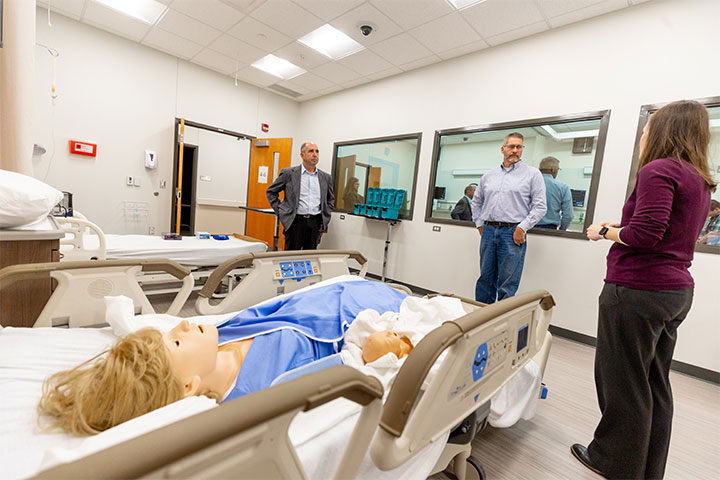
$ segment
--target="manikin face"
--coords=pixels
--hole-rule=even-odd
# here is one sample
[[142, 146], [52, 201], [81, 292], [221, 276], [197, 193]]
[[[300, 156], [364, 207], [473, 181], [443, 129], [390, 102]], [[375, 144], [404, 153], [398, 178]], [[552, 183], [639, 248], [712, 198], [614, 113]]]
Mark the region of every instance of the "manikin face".
[[396, 332], [389, 330], [375, 332], [368, 337], [363, 347], [362, 354], [363, 359], [367, 364], [379, 358], [388, 353], [394, 353], [398, 359], [403, 357], [409, 353], [412, 348], [412, 344], [408, 338], [400, 335]]
[[511, 137], [507, 139], [506, 144], [501, 147], [501, 151], [503, 154], [503, 165], [507, 168], [521, 160], [523, 149], [523, 140], [518, 138]]
[[301, 153], [301, 157], [303, 162], [303, 166], [310, 172], [314, 171], [319, 160], [319, 149], [317, 145], [313, 143], [307, 143], [305, 147], [305, 151]]
[[176, 373], [186, 387], [186, 395], [188, 386], [196, 377], [199, 381], [215, 370], [218, 352], [218, 335], [217, 328], [212, 325], [195, 325], [184, 320], [168, 332], [163, 334], [164, 341], [168, 349], [172, 365]]

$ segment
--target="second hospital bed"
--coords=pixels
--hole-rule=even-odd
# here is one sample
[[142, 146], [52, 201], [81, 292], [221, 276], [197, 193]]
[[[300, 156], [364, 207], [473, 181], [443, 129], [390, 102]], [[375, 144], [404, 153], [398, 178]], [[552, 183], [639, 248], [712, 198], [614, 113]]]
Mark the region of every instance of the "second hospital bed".
[[[469, 451], [469, 445], [444, 446], [447, 432], [483, 403], [533, 356], [544, 367], [551, 337], [546, 332], [552, 301], [547, 292], [535, 292], [480, 309], [473, 301], [462, 304], [470, 313], [435, 330], [417, 345], [401, 369], [383, 407], [377, 404], [383, 393], [377, 383], [347, 367], [335, 367], [228, 403], [74, 462], [59, 466], [45, 473], [50, 476], [94, 476], [99, 471], [108, 476], [133, 477], [155, 474], [165, 476], [244, 476], [237, 473], [245, 471], [250, 478], [269, 472], [272, 477], [301, 477], [303, 470], [294, 446], [287, 441], [290, 422], [300, 410], [310, 410], [338, 396], [347, 396], [366, 406], [337, 467], [336, 476], [348, 476], [359, 467], [377, 424], [377, 416], [382, 409], [382, 421], [372, 443], [372, 463], [384, 469], [396, 468], [434, 458], [433, 463], [447, 463], [448, 457], [457, 457], [456, 471], [462, 470]], [[272, 296], [278, 293], [281, 283], [290, 288], [320, 280], [325, 265], [325, 277], [342, 272], [342, 265], [351, 256], [365, 263], [356, 252], [321, 252], [307, 256], [285, 252], [278, 259], [262, 254], [250, 260], [255, 267], [236, 294], [223, 301], [229, 306], [269, 274], [274, 279], [260, 296]], [[441, 363], [439, 372], [425, 389], [420, 387], [430, 368], [443, 350], [448, 351]], [[218, 425], [211, 435], [187, 435], [200, 425]], [[285, 267], [285, 280], [275, 278]], [[298, 448], [312, 452], [308, 442]], [[228, 447], [237, 454], [227, 457]], [[307, 454], [301, 454], [304, 464], [308, 463]], [[295, 270], [288, 274], [289, 262]], [[424, 475], [431, 472], [424, 464]], [[431, 450], [434, 454], [416, 455]], [[163, 445], [162, 449], [147, 447]]]

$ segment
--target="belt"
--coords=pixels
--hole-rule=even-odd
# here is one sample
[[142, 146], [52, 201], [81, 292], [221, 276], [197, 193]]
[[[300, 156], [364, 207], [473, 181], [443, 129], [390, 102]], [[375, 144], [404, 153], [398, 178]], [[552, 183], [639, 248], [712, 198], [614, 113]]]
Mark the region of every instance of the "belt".
[[491, 221], [485, 221], [484, 224], [487, 225], [499, 227], [508, 227], [515, 226], [518, 224], [516, 223], [501, 222]]
[[308, 219], [319, 217], [322, 215], [320, 214], [315, 215], [305, 214], [301, 214], [297, 215], [301, 218]]

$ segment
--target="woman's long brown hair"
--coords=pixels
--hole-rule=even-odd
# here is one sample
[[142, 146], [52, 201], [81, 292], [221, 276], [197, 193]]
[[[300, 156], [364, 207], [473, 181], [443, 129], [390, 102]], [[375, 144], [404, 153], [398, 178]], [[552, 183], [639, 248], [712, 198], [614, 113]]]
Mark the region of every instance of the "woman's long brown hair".
[[661, 108], [651, 116], [649, 120], [647, 140], [639, 159], [638, 174], [642, 167], [654, 160], [662, 158], [676, 158], [687, 162], [693, 166], [704, 180], [709, 189], [715, 191], [717, 185], [710, 172], [708, 161], [708, 147], [710, 140], [709, 118], [707, 110], [701, 103], [691, 100], [683, 100], [671, 103]]

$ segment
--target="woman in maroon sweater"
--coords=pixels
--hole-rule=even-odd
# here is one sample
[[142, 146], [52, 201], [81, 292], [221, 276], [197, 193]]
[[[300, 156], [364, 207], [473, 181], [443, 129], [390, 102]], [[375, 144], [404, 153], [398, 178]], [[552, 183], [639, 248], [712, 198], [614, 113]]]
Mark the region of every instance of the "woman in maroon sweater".
[[600, 296], [595, 371], [597, 394], [602, 417], [588, 447], [575, 443], [571, 449], [574, 456], [589, 469], [609, 478], [663, 478], [672, 426], [673, 404], [669, 373], [678, 327], [687, 315], [692, 303], [694, 282], [688, 270], [693, 258], [695, 244], [709, 209], [711, 193], [717, 186], [710, 173], [707, 156], [710, 137], [708, 112], [703, 105], [694, 101], [679, 101], [666, 105], [650, 117], [639, 143], [640, 158], [636, 186], [623, 208], [621, 222], [588, 226], [587, 237], [595, 241], [605, 238], [614, 242], [607, 257], [607, 273], [604, 287]]

